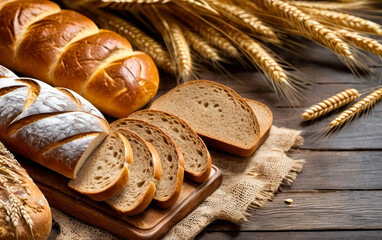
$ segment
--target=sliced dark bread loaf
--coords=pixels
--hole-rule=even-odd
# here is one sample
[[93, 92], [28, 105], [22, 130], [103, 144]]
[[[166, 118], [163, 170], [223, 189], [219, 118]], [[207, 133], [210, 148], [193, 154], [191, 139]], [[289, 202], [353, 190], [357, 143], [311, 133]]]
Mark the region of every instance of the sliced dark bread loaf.
[[117, 211], [127, 216], [136, 215], [145, 210], [152, 200], [155, 194], [156, 186], [160, 181], [162, 174], [161, 162], [157, 152], [153, 146], [137, 135], [132, 132], [125, 129], [117, 129], [116, 131], [125, 137], [129, 142], [132, 148], [134, 161], [129, 170], [129, 180], [123, 189], [105, 202]]
[[171, 139], [170, 137], [157, 127], [144, 121], [133, 119], [128, 119], [124, 118], [113, 122], [110, 126], [111, 132], [119, 128], [124, 128], [135, 133], [153, 145], [160, 157], [162, 169], [162, 176], [161, 180], [157, 186], [153, 202], [158, 206], [163, 208], [167, 208], [173, 205], [177, 201], [183, 184], [184, 170], [184, 159], [182, 153]]
[[154, 101], [150, 108], [155, 110], [159, 110], [173, 114], [179, 117], [189, 124], [202, 138], [207, 145], [215, 148], [241, 156], [249, 156], [257, 149], [260, 132], [258, 122], [254, 113], [242, 97], [238, 95], [235, 91], [223, 85], [214, 82], [203, 80], [194, 80], [178, 86]]
[[259, 123], [260, 131], [260, 135], [258, 144], [259, 146], [266, 140], [269, 135], [273, 120], [273, 116], [272, 112], [269, 108], [269, 107], [262, 103], [251, 99], [245, 99], [245, 100], [255, 113], [258, 121]]
[[177, 116], [160, 111], [146, 109], [131, 114], [128, 118], [144, 120], [158, 127], [168, 135], [182, 152], [185, 160], [185, 176], [189, 179], [196, 182], [203, 182], [208, 179], [211, 169], [211, 158], [208, 150], [201, 138], [197, 134], [189, 125]]
[[111, 132], [106, 138], [94, 151], [89, 157], [78, 173], [77, 177], [69, 182], [69, 187], [79, 192], [87, 195], [94, 200], [99, 201], [103, 201], [110, 198], [120, 191], [125, 186], [128, 181], [129, 177], [128, 165], [132, 164], [133, 160], [132, 150], [128, 141], [124, 136], [115, 132]]

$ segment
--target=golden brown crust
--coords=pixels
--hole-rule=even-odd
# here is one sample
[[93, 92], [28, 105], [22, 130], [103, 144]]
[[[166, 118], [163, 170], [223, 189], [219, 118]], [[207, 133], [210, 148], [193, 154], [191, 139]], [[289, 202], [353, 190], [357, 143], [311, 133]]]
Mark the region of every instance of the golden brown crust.
[[[268, 120], [268, 123], [265, 129], [260, 129], [260, 136], [257, 144], [257, 148], [259, 148], [265, 141], [268, 138], [273, 121], [273, 114], [271, 110], [270, 110], [268, 106], [260, 102], [250, 99], [245, 98], [245, 101], [250, 102], [252, 102], [260, 106], [267, 111], [270, 117]], [[260, 121], [261, 121], [259, 117], [258, 119]]]
[[[63, 10], [55, 14], [50, 15], [41, 20], [34, 23], [29, 27], [19, 44], [16, 55], [16, 59], [15, 61], [18, 65], [17, 70], [28, 76], [32, 76], [45, 82], [51, 84], [51, 80], [50, 75], [53, 67], [65, 47], [73, 40], [81, 38], [97, 33], [99, 30], [95, 23], [86, 17], [76, 12], [68, 10]], [[62, 33], [66, 33], [63, 37]]]
[[185, 177], [195, 182], [200, 183], [205, 182], [210, 176], [212, 164], [211, 163], [211, 156], [208, 150], [207, 149], [208, 158], [207, 165], [205, 171], [198, 175], [195, 175], [195, 174], [191, 172], [185, 171]]
[[85, 85], [81, 94], [103, 112], [107, 114], [118, 118], [127, 117], [130, 113], [143, 107], [154, 97], [158, 89], [159, 83], [159, 75], [154, 63], [150, 57], [146, 54], [141, 52], [135, 52], [123, 59], [115, 61], [109, 64], [103, 69], [98, 71]]
[[[101, 30], [98, 33], [84, 38], [70, 45], [60, 57], [53, 71], [52, 78], [52, 84], [55, 86], [60, 86], [71, 89], [78, 93], [81, 93], [82, 89], [86, 83], [107, 59], [111, 57], [120, 59], [120, 58], [129, 54], [133, 51], [129, 42], [119, 34], [108, 30]], [[76, 62], [72, 60], [76, 58]], [[76, 78], [76, 82], [72, 80]]]
[[[26, 211], [23, 213], [19, 211], [19, 207], [13, 208], [11, 206], [12, 212], [17, 213], [18, 219], [17, 234], [19, 240], [33, 239], [40, 240], [48, 238], [52, 224], [50, 207], [44, 196], [31, 179], [26, 172], [17, 162], [13, 157], [4, 147], [0, 142], [0, 166], [5, 167], [14, 173], [13, 177], [0, 181], [0, 239], [16, 239], [16, 229], [13, 225], [11, 220], [5, 210], [4, 205], [10, 204], [10, 196], [17, 198], [13, 202], [19, 202]], [[31, 218], [32, 224], [28, 224], [26, 220], [27, 218]], [[1, 173], [0, 178], [2, 178]]]
[[16, 48], [17, 42], [21, 39], [25, 29], [33, 23], [50, 14], [58, 13], [61, 9], [58, 5], [52, 2], [48, 1], [38, 1], [40, 0], [32, 1], [25, 0], [23, 1], [9, 1], [8, 5], [7, 1], [0, 3], [0, 49], [1, 55], [0, 60], [0, 64], [5, 65], [13, 69], [18, 65], [13, 62], [14, 55]]
[[154, 197], [153, 202], [156, 206], [157, 206], [161, 208], [168, 208], [175, 204], [178, 199], [183, 185], [184, 177], [184, 166], [185, 164], [183, 155], [180, 150], [176, 147], [178, 154], [179, 158], [178, 167], [178, 171], [176, 185], [175, 189], [170, 195], [165, 198], [159, 199], [160, 198], [155, 199]]
[[[96, 201], [103, 201], [108, 199], [112, 197], [117, 193], [122, 190], [124, 186], [125, 186], [129, 179], [129, 172], [127, 166], [124, 166], [124, 167], [119, 178], [115, 181], [115, 183], [108, 187], [106, 190], [97, 192], [98, 193], [89, 193], [85, 192], [83, 193], [91, 198]], [[80, 192], [82, 192], [77, 189], [73, 189]]]
[[156, 149], [148, 142], [144, 140], [153, 157], [153, 170], [154, 168], [153, 178], [159, 181], [160, 181], [162, 176], [162, 172], [161, 161], [158, 153]]

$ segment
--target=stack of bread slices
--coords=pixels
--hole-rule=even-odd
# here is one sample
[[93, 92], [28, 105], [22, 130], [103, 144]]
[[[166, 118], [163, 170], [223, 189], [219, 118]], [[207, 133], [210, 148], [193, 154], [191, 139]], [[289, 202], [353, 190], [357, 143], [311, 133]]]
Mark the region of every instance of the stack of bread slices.
[[211, 157], [205, 145], [244, 157], [252, 154], [267, 137], [272, 121], [272, 113], [266, 106], [252, 100], [244, 99], [228, 87], [210, 81], [200, 80], [180, 85], [159, 98], [151, 105], [151, 109], [142, 110], [108, 124], [100, 112], [79, 95], [67, 89], [51, 87], [37, 80], [26, 78], [19, 78], [7, 70], [0, 68], [0, 95], [0, 139], [12, 150], [70, 178], [69, 187], [97, 201], [104, 201], [112, 208], [124, 215], [129, 216], [141, 213], [152, 203], [161, 208], [168, 208], [174, 205], [178, 199], [182, 188], [184, 177], [197, 183], [202, 183], [209, 179], [211, 168]]

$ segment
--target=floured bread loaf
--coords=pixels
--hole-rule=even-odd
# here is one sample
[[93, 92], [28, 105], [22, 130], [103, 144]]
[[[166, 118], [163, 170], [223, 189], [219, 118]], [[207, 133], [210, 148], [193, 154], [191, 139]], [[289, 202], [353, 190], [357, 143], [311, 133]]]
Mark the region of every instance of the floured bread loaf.
[[185, 171], [186, 177], [196, 182], [202, 182], [208, 179], [211, 169], [211, 157], [204, 143], [191, 127], [181, 119], [173, 115], [161, 111], [151, 110], [141, 110], [130, 115], [128, 118], [144, 120], [158, 127], [166, 133], [172, 139], [183, 154], [185, 162]]
[[128, 216], [138, 214], [145, 210], [153, 198], [156, 190], [156, 186], [160, 180], [162, 175], [162, 171], [160, 159], [158, 153], [153, 146], [142, 138], [132, 132], [125, 129], [117, 129], [116, 131], [128, 140], [132, 148], [134, 161], [129, 170], [129, 180], [123, 189], [111, 198], [106, 201], [112, 208], [121, 213]]

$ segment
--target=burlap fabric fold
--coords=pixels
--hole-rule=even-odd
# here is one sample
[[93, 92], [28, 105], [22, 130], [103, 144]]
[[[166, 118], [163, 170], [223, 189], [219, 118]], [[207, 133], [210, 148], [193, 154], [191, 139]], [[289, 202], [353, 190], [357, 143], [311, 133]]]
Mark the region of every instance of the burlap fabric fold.
[[[192, 239], [209, 224], [218, 219], [227, 220], [236, 223], [245, 220], [247, 216], [252, 215], [256, 209], [263, 206], [270, 201], [283, 183], [291, 184], [303, 167], [304, 160], [294, 160], [288, 157], [286, 152], [294, 146], [298, 146], [302, 144], [303, 140], [299, 131], [272, 126], [269, 137], [261, 147], [257, 150], [255, 154], [247, 158], [241, 158], [219, 152], [211, 151], [212, 161], [222, 172], [223, 176], [223, 181], [220, 187], [190, 214], [171, 229], [163, 239]], [[59, 226], [60, 232], [57, 239], [71, 239], [75, 240], [80, 239], [118, 239], [103, 231], [87, 225], [75, 220], [56, 210], [53, 210], [53, 220]]]

